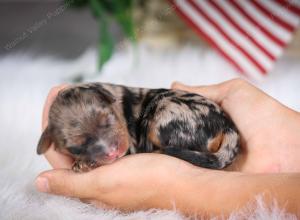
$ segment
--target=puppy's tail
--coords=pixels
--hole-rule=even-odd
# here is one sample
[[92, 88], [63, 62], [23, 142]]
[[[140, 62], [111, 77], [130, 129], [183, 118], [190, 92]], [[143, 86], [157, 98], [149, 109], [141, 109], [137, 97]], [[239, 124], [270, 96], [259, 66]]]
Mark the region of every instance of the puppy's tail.
[[[212, 142], [208, 144], [208, 151], [204, 152], [194, 151], [180, 148], [168, 147], [162, 150], [162, 153], [179, 158], [198, 166], [206, 168], [215, 169], [222, 169], [232, 163], [238, 153], [240, 148], [239, 141], [239, 134], [235, 131], [231, 130], [224, 133], [219, 137], [217, 137], [218, 141], [213, 140]], [[210, 149], [211, 145], [215, 145], [214, 149]], [[216, 152], [209, 152], [214, 151]]]

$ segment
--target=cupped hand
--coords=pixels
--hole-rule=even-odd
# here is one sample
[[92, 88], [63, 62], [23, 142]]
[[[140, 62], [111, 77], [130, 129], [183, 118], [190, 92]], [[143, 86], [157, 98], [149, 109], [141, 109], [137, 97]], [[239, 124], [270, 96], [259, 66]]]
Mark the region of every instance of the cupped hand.
[[[185, 178], [189, 178], [191, 171], [196, 167], [186, 162], [166, 155], [154, 154], [139, 154], [127, 156], [120, 159], [111, 164], [100, 167], [86, 173], [76, 173], [68, 169], [56, 169], [44, 172], [39, 175], [36, 181], [36, 185], [39, 191], [54, 194], [78, 198], [93, 204], [99, 207], [112, 207], [127, 211], [146, 209], [156, 207], [172, 209], [173, 196], [178, 188], [172, 188], [176, 182]], [[201, 169], [196, 168], [199, 172]], [[203, 172], [207, 171], [203, 168]]]
[[[111, 206], [126, 210], [149, 208], [155, 207], [159, 203], [161, 203], [161, 207], [172, 208], [171, 198], [173, 193], [170, 188], [176, 181], [176, 176], [185, 176], [189, 174], [188, 170], [193, 170], [194, 166], [182, 160], [162, 154], [140, 154], [127, 156], [120, 159], [112, 164], [103, 166], [86, 173], [76, 173], [71, 170], [73, 159], [56, 151], [53, 144], [44, 155], [54, 169], [41, 173], [36, 180], [36, 185], [39, 191], [53, 194], [62, 195], [78, 198], [101, 207]], [[59, 92], [69, 85], [61, 85], [51, 89], [46, 100], [43, 112], [42, 126], [44, 130], [48, 123], [48, 115], [50, 107]], [[204, 173], [206, 169], [202, 169]]]
[[[44, 154], [46, 158], [50, 164], [53, 168], [71, 168], [71, 167], [73, 163], [73, 159], [56, 151], [53, 143], [49, 148]], [[43, 130], [47, 127], [48, 123], [48, 118], [49, 110], [52, 104], [59, 92], [60, 91], [68, 87], [67, 83], [62, 85], [58, 86], [52, 88], [49, 93], [46, 99], [44, 106], [42, 117], [42, 128]]]
[[[206, 178], [200, 182], [208, 187], [213, 183], [219, 183], [221, 178], [227, 178], [237, 174], [224, 174], [224, 172], [208, 170], [197, 167], [176, 158], [160, 154], [139, 154], [124, 157], [109, 165], [103, 166], [86, 173], [75, 173], [70, 169], [74, 160], [55, 151], [54, 145], [44, 154], [54, 169], [40, 174], [36, 180], [36, 185], [39, 191], [74, 197], [90, 201], [97, 205], [103, 204], [119, 208], [123, 210], [133, 210], [159, 207], [162, 208], [173, 209], [173, 200], [177, 201], [177, 206], [186, 206], [195, 207], [195, 203], [189, 203], [196, 190], [201, 190], [205, 198], [212, 195], [206, 195], [207, 188], [199, 185], [195, 178]], [[184, 90], [201, 94], [219, 103], [231, 117], [239, 129], [242, 139], [243, 149], [242, 156], [230, 169], [246, 172], [269, 172], [300, 171], [300, 166], [298, 160], [300, 153], [298, 134], [300, 123], [300, 117], [298, 113], [284, 106], [258, 89], [243, 80], [234, 80], [211, 86], [191, 87], [175, 83], [172, 88]], [[68, 86], [62, 85], [51, 90], [46, 101], [43, 116], [43, 128], [46, 128], [49, 109], [58, 92]], [[229, 180], [228, 187], [233, 183]], [[185, 192], [179, 192], [182, 188]], [[211, 207], [215, 207], [212, 202]]]
[[189, 86], [178, 83], [173, 83], [172, 88], [197, 93], [209, 98], [220, 104], [223, 109], [228, 113], [236, 125], [240, 133], [242, 140], [242, 152], [240, 157], [233, 164], [229, 169], [247, 172], [300, 172], [300, 163], [298, 159], [300, 155], [300, 143], [299, 139], [300, 123], [300, 114], [288, 108], [280, 103], [257, 88], [245, 81], [240, 79], [235, 79], [218, 84], [209, 86]]
[[[300, 114], [288, 108], [249, 83], [240, 79], [235, 79], [218, 84], [209, 86], [188, 86], [175, 82], [171, 88], [184, 90], [201, 94], [211, 99], [220, 104], [233, 120], [238, 128], [242, 138], [242, 151], [241, 155], [238, 159], [229, 169], [246, 172], [300, 172], [300, 164], [298, 160], [300, 154], [300, 143], [298, 139], [300, 127]], [[45, 154], [47, 159], [53, 168], [70, 168], [73, 162], [72, 159], [55, 151], [53, 144]], [[67, 84], [55, 87], [50, 91], [46, 101], [43, 113], [43, 128], [47, 127], [49, 109], [58, 92], [68, 86]]]

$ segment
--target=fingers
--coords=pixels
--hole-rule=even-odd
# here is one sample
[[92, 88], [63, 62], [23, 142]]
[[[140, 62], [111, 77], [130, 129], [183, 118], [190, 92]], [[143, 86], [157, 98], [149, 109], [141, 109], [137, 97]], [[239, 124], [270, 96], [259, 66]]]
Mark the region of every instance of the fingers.
[[66, 155], [60, 153], [56, 151], [53, 144], [52, 144], [48, 150], [46, 151], [44, 155], [50, 164], [54, 169], [62, 168], [67, 169], [71, 169], [72, 165], [74, 161], [72, 158]]
[[239, 79], [234, 79], [232, 80], [226, 81], [222, 83], [206, 86], [188, 86], [178, 82], [174, 82], [171, 87], [173, 88], [171, 89], [177, 89], [195, 93], [197, 93], [206, 97], [216, 102], [221, 104], [224, 99], [229, 95], [229, 93], [242, 84], [246, 84], [245, 80]]
[[60, 91], [68, 86], [68, 84], [62, 84], [62, 85], [54, 87], [51, 89], [46, 99], [46, 101], [44, 105], [43, 113], [42, 118], [42, 129], [44, 130], [48, 124], [48, 116], [49, 110], [52, 104], [56, 97], [59, 92]]
[[38, 190], [42, 192], [60, 195], [85, 199], [91, 199], [95, 198], [95, 196], [97, 189], [96, 185], [97, 181], [95, 181], [96, 177], [93, 172], [81, 173], [76, 173], [70, 170], [66, 169], [58, 169], [44, 172], [37, 177], [35, 184]]
[[[73, 161], [71, 158], [56, 151], [55, 150], [53, 143], [44, 155], [50, 164], [53, 168], [71, 168]], [[67, 84], [62, 84], [62, 85], [54, 87], [51, 89], [48, 95], [44, 106], [42, 120], [42, 129], [44, 130], [48, 124], [48, 116], [49, 110], [58, 93], [60, 91], [68, 86]]]
[[220, 102], [221, 100], [220, 93], [219, 89], [217, 85], [205, 86], [191, 86], [185, 85], [181, 83], [177, 82], [176, 82], [172, 84], [172, 89], [176, 89], [185, 91], [199, 94], [204, 96], [216, 102]]

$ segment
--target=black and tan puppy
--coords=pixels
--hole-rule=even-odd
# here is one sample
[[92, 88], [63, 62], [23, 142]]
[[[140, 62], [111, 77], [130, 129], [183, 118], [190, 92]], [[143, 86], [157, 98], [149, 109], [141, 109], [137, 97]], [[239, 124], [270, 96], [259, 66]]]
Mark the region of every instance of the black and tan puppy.
[[37, 150], [38, 155], [46, 152], [51, 143], [55, 144], [56, 150], [72, 156], [76, 161], [73, 168], [76, 171], [85, 171], [106, 164], [110, 163], [127, 154], [150, 152], [158, 152], [179, 158], [198, 166], [216, 169], [222, 169], [233, 161], [239, 150], [239, 136], [236, 128], [232, 121], [217, 104], [199, 95], [176, 90], [132, 88], [118, 85], [99, 83], [90, 83], [72, 86], [60, 92], [50, 108], [48, 126], [41, 136]]

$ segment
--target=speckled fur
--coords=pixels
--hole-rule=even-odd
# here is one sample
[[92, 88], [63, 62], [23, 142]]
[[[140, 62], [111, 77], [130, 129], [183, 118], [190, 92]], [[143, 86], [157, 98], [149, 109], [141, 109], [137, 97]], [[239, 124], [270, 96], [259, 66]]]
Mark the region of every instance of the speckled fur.
[[159, 152], [179, 158], [201, 167], [217, 169], [221, 169], [232, 163], [239, 151], [239, 136], [236, 128], [232, 121], [216, 103], [200, 95], [177, 90], [133, 88], [117, 85], [101, 83], [91, 83], [72, 86], [60, 92], [49, 110], [49, 125], [42, 135], [37, 150], [39, 154], [44, 153], [52, 142], [55, 142], [56, 149], [75, 158], [76, 162], [74, 166], [75, 171], [80, 171], [80, 167], [85, 167], [84, 171], [88, 171], [87, 167], [93, 168], [111, 162], [105, 159], [105, 155], [113, 148], [118, 149], [119, 157], [126, 155], [124, 154]]

